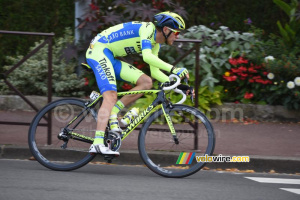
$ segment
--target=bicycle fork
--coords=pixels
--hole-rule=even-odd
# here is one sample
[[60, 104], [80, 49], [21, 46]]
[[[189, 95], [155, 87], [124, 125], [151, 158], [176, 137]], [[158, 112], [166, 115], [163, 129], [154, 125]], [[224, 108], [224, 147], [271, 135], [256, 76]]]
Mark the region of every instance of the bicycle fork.
[[[174, 140], [175, 144], [179, 144], [179, 143], [175, 129], [172, 121], [170, 115], [170, 109], [168, 108], [167, 107], [166, 103], [163, 103], [162, 108], [164, 115], [169, 127]], [[169, 106], [172, 106], [170, 103]]]

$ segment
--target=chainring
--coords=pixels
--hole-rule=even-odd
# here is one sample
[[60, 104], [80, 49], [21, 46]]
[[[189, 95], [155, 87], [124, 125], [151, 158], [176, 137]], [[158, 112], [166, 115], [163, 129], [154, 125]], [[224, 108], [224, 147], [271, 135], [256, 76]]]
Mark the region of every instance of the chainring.
[[[118, 151], [120, 149], [121, 145], [121, 137], [118, 133], [114, 132], [108, 132], [107, 136], [105, 140], [105, 145], [110, 146], [111, 150], [114, 151]], [[110, 141], [110, 144], [108, 144], [108, 141]]]

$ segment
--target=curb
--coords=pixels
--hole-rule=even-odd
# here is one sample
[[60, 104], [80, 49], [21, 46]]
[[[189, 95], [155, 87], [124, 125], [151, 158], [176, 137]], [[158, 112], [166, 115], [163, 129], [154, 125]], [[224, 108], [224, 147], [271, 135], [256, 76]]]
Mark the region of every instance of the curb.
[[[289, 173], [291, 174], [296, 173], [300, 173], [300, 158], [294, 157], [287, 158], [277, 157], [250, 156], [250, 163], [227, 163], [223, 162], [215, 163], [207, 163], [206, 167], [210, 169], [224, 170], [229, 169], [248, 170], [252, 170], [256, 172], [270, 172], [272, 171], [278, 173]], [[0, 145], [0, 159], [31, 159], [32, 155], [28, 147], [17, 146], [9, 145]], [[129, 165], [144, 165], [137, 150], [124, 150], [120, 152], [121, 156], [113, 160], [112, 164]], [[55, 155], [57, 154], [57, 150], [44, 149], [47, 151], [48, 156]], [[92, 162], [105, 162], [102, 156], [96, 156]], [[68, 159], [78, 157], [78, 152], [75, 154], [71, 153], [71, 154], [66, 155]], [[166, 163], [170, 165], [174, 165], [176, 163], [168, 163], [168, 161], [164, 159], [160, 159]], [[160, 158], [160, 154], [152, 154], [151, 157], [155, 157]], [[175, 159], [179, 158], [177, 155]]]

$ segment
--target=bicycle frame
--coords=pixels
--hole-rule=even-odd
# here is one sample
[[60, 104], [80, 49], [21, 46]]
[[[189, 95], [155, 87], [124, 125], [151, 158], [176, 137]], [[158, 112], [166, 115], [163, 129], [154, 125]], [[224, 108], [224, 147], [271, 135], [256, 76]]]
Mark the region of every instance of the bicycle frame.
[[[147, 117], [161, 105], [162, 105], [162, 109], [167, 122], [173, 136], [175, 142], [177, 141], [176, 132], [168, 112], [167, 105], [167, 103], [165, 99], [165, 94], [163, 90], [141, 90], [137, 91], [133, 91], [123, 92], [117, 93], [117, 96], [122, 96], [136, 94], [157, 94], [157, 98], [141, 113], [139, 115], [134, 121], [127, 126], [125, 130], [123, 130], [121, 134], [122, 136], [122, 141], [140, 124], [141, 124], [146, 117]], [[93, 101], [88, 104], [87, 105], [86, 109], [84, 110], [72, 120], [69, 123], [66, 128], [69, 126], [74, 122], [82, 115], [84, 111], [87, 111], [87, 114], [81, 118], [77, 124], [76, 123], [75, 128], [86, 116], [89, 112], [90, 112], [91, 108], [98, 104], [102, 96], [101, 94], [97, 99]], [[72, 132], [70, 133], [73, 139], [82, 141], [84, 142], [93, 143], [93, 138], [82, 135], [77, 133]]]

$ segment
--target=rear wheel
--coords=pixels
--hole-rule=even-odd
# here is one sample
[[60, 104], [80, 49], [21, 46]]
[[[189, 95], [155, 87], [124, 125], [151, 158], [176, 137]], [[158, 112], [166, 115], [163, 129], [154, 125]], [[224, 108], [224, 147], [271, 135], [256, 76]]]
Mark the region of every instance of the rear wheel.
[[[65, 171], [77, 169], [83, 166], [92, 160], [95, 156], [88, 153], [88, 151], [95, 133], [97, 116], [94, 109], [86, 109], [85, 102], [77, 99], [64, 99], [56, 101], [49, 104], [39, 111], [33, 120], [29, 129], [28, 141], [31, 152], [37, 161], [46, 167], [55, 170]], [[76, 119], [66, 130], [65, 128], [71, 120], [72, 120], [81, 113], [83, 112], [81, 116]], [[76, 133], [85, 136], [79, 138], [72, 134], [69, 133]], [[49, 130], [45, 124], [51, 121], [51, 126]], [[83, 116], [85, 117], [80, 121]]]
[[144, 162], [153, 172], [166, 177], [183, 177], [191, 175], [195, 173], [205, 166], [205, 162], [197, 162], [196, 156], [212, 155], [215, 144], [215, 138], [213, 128], [211, 124], [204, 114], [195, 108], [183, 105], [173, 105], [172, 108], [167, 108], [168, 111], [176, 132], [178, 142], [175, 142], [162, 110], [161, 109], [152, 114], [143, 126], [140, 132], [138, 142], [139, 150], [141, 157]]

